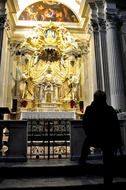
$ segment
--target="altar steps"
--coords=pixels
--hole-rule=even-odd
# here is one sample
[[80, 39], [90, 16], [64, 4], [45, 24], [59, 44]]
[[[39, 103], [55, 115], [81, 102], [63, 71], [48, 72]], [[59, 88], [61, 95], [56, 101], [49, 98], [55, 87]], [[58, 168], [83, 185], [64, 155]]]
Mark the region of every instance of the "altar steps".
[[[19, 190], [27, 189], [56, 190], [80, 190], [85, 189], [85, 190], [89, 189], [94, 190], [92, 189], [97, 189], [101, 190], [103, 186], [103, 176], [102, 178], [103, 170], [103, 166], [102, 159], [88, 160], [87, 164], [80, 164], [76, 161], [72, 161], [64, 159], [60, 159], [56, 160], [29, 160], [26, 162], [19, 163], [19, 162], [0, 163], [0, 190], [3, 189], [7, 190], [12, 189], [21, 189]], [[126, 157], [121, 158], [119, 157], [115, 161], [114, 182], [113, 186], [117, 186], [122, 187], [122, 185], [126, 187], [126, 167], [125, 163], [126, 161]]]
[[104, 189], [103, 181], [101, 177], [97, 177], [91, 176], [93, 177], [85, 177], [73, 178], [69, 177], [63, 178], [65, 177], [49, 178], [27, 178], [15, 179], [11, 179], [1, 180], [0, 183], [0, 189], [5, 190], [97, 190], [118, 189], [125, 189], [126, 187], [126, 181], [125, 179], [117, 178], [114, 181], [112, 187], [108, 187], [107, 189]]

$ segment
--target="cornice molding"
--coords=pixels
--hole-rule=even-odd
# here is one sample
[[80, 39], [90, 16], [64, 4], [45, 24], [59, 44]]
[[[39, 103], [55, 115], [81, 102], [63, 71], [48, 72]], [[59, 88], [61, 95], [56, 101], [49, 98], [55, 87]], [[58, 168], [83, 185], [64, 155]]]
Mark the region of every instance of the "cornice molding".
[[5, 5], [7, 0], [0, 0], [0, 15], [4, 15], [6, 11], [6, 6]]

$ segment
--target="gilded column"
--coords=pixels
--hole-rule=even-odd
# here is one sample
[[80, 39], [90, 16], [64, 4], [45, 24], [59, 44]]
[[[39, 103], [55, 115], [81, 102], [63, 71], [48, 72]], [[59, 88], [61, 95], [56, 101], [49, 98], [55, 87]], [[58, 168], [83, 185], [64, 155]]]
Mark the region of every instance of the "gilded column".
[[107, 12], [107, 38], [108, 62], [109, 76], [110, 84], [110, 90], [111, 104], [117, 109], [125, 110], [126, 106], [125, 102], [124, 87], [123, 76], [122, 67], [122, 63], [120, 47], [119, 40], [118, 41], [117, 20], [116, 13], [109, 12], [108, 14]]
[[6, 16], [5, 11], [6, 11], [5, 6], [7, 0], [0, 0], [0, 65], [1, 63], [1, 57], [2, 47], [3, 39], [4, 25], [6, 20]]

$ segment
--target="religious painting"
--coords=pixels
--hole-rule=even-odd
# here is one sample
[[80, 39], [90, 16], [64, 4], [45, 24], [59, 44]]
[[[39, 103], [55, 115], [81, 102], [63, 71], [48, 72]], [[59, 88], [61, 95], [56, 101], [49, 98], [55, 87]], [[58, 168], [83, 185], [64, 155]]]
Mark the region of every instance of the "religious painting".
[[71, 10], [66, 6], [58, 2], [50, 3], [47, 1], [43, 1], [45, 0], [32, 4], [25, 8], [21, 14], [20, 13], [19, 20], [29, 21], [27, 20], [36, 21], [44, 21], [61, 22], [72, 22], [77, 23], [78, 21], [77, 17], [76, 16], [73, 12], [72, 10]]
[[55, 31], [51, 29], [47, 29], [45, 32], [45, 41], [49, 43], [54, 43], [56, 40], [56, 32]]
[[50, 29], [49, 29], [45, 31], [45, 38], [56, 38], [56, 32], [54, 30]]

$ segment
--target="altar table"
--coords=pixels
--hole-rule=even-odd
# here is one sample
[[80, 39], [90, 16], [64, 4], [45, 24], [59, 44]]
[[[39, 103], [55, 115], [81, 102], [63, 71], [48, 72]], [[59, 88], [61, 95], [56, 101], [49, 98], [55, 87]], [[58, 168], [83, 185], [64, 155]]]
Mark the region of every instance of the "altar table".
[[41, 111], [43, 112], [37, 111], [23, 111], [22, 113], [21, 111], [20, 120], [36, 119], [72, 119], [70, 120], [76, 119], [76, 115], [75, 111]]

